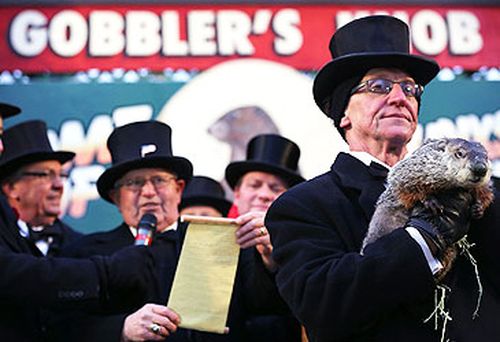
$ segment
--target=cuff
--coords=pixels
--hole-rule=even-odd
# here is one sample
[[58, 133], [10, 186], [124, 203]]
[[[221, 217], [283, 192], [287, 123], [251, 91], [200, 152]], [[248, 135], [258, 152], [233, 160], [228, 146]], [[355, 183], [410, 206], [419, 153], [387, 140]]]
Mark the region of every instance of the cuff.
[[418, 244], [423, 252], [428, 264], [431, 271], [433, 275], [440, 271], [443, 267], [442, 263], [436, 258], [432, 254], [427, 244], [421, 234], [416, 228], [410, 227], [406, 227], [405, 229], [408, 233]]

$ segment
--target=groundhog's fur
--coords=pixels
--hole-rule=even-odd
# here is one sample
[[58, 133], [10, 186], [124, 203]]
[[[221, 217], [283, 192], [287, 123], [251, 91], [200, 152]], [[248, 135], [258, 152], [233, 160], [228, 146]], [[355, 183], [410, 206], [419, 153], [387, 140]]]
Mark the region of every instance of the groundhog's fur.
[[[386, 190], [380, 196], [366, 236], [363, 242], [362, 251], [369, 244], [398, 228], [404, 227], [408, 220], [412, 208], [419, 202], [427, 206], [434, 206], [433, 196], [437, 194], [456, 190], [461, 197], [470, 194], [471, 212], [472, 218], [480, 218], [493, 199], [493, 193], [490, 178], [491, 174], [490, 165], [485, 148], [481, 144], [457, 138], [445, 138], [425, 141], [423, 145], [408, 157], [395, 165], [388, 174]], [[450, 260], [455, 257], [454, 251], [448, 251]], [[439, 203], [445, 207], [448, 203]], [[469, 199], [463, 197], [464, 201]]]

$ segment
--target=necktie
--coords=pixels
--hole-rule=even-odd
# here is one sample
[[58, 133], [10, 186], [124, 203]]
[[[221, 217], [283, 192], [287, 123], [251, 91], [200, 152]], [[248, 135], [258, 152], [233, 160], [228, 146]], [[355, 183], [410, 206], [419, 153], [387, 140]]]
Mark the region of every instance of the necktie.
[[59, 249], [60, 242], [62, 233], [60, 227], [55, 225], [46, 226], [40, 230], [33, 230], [31, 226], [29, 226], [29, 239], [34, 243], [42, 240], [47, 242], [49, 245], [49, 252], [53, 252]]

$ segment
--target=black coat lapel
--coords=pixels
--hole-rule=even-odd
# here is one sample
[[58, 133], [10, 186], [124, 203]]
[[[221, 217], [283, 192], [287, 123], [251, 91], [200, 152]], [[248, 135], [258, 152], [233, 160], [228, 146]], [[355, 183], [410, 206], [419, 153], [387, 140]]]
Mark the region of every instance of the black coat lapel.
[[385, 189], [385, 184], [386, 174], [375, 171], [369, 168], [368, 172], [370, 175], [362, 189], [359, 201], [360, 205], [364, 209], [367, 220], [371, 220], [375, 209], [376, 203], [381, 194]]
[[342, 152], [332, 167], [332, 170], [337, 172], [341, 181], [341, 185], [344, 187], [353, 189], [359, 192], [359, 203], [363, 209], [366, 219], [370, 220], [374, 211], [376, 202], [381, 193], [385, 190], [384, 181], [385, 183], [385, 174], [376, 169], [371, 169], [355, 158]]
[[[368, 224], [374, 212], [376, 202], [381, 193], [385, 190], [384, 181], [385, 183], [385, 173], [375, 171], [370, 169], [359, 160], [352, 156], [345, 153], [340, 153], [332, 166], [332, 173], [338, 177], [339, 186], [350, 199], [359, 205], [359, 209], [362, 217], [356, 217], [356, 208], [351, 208], [351, 213], [355, 213], [348, 220], [351, 224], [343, 229], [348, 230], [353, 237], [357, 250], [365, 235]], [[345, 212], [338, 215], [346, 215]]]
[[5, 246], [10, 250], [14, 252], [21, 253], [25, 253], [37, 255], [33, 253], [36, 251], [32, 248], [38, 250], [35, 245], [31, 246], [28, 240], [22, 237], [19, 232], [19, 228], [17, 224], [17, 217], [4, 196], [0, 194], [0, 236], [1, 244]]

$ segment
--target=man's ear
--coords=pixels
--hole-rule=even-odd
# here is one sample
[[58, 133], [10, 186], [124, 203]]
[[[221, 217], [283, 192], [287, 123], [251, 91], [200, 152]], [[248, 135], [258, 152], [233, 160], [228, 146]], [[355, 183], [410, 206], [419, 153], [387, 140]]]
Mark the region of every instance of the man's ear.
[[239, 201], [240, 197], [240, 185], [238, 185], [240, 184], [236, 185], [233, 191], [233, 203], [237, 203]]
[[1, 187], [3, 194], [8, 198], [12, 198], [16, 197], [16, 189], [15, 184], [8, 182], [4, 183], [3, 183]]
[[339, 127], [345, 129], [351, 127], [352, 122], [351, 124], [350, 118], [346, 112], [345, 114], [341, 119], [339, 125]]
[[119, 205], [119, 191], [115, 190], [117, 189], [111, 189], [108, 194], [113, 203], [118, 207]]
[[179, 192], [180, 190], [181, 195], [184, 190], [186, 185], [186, 181], [182, 179], [178, 179], [176, 182]]

